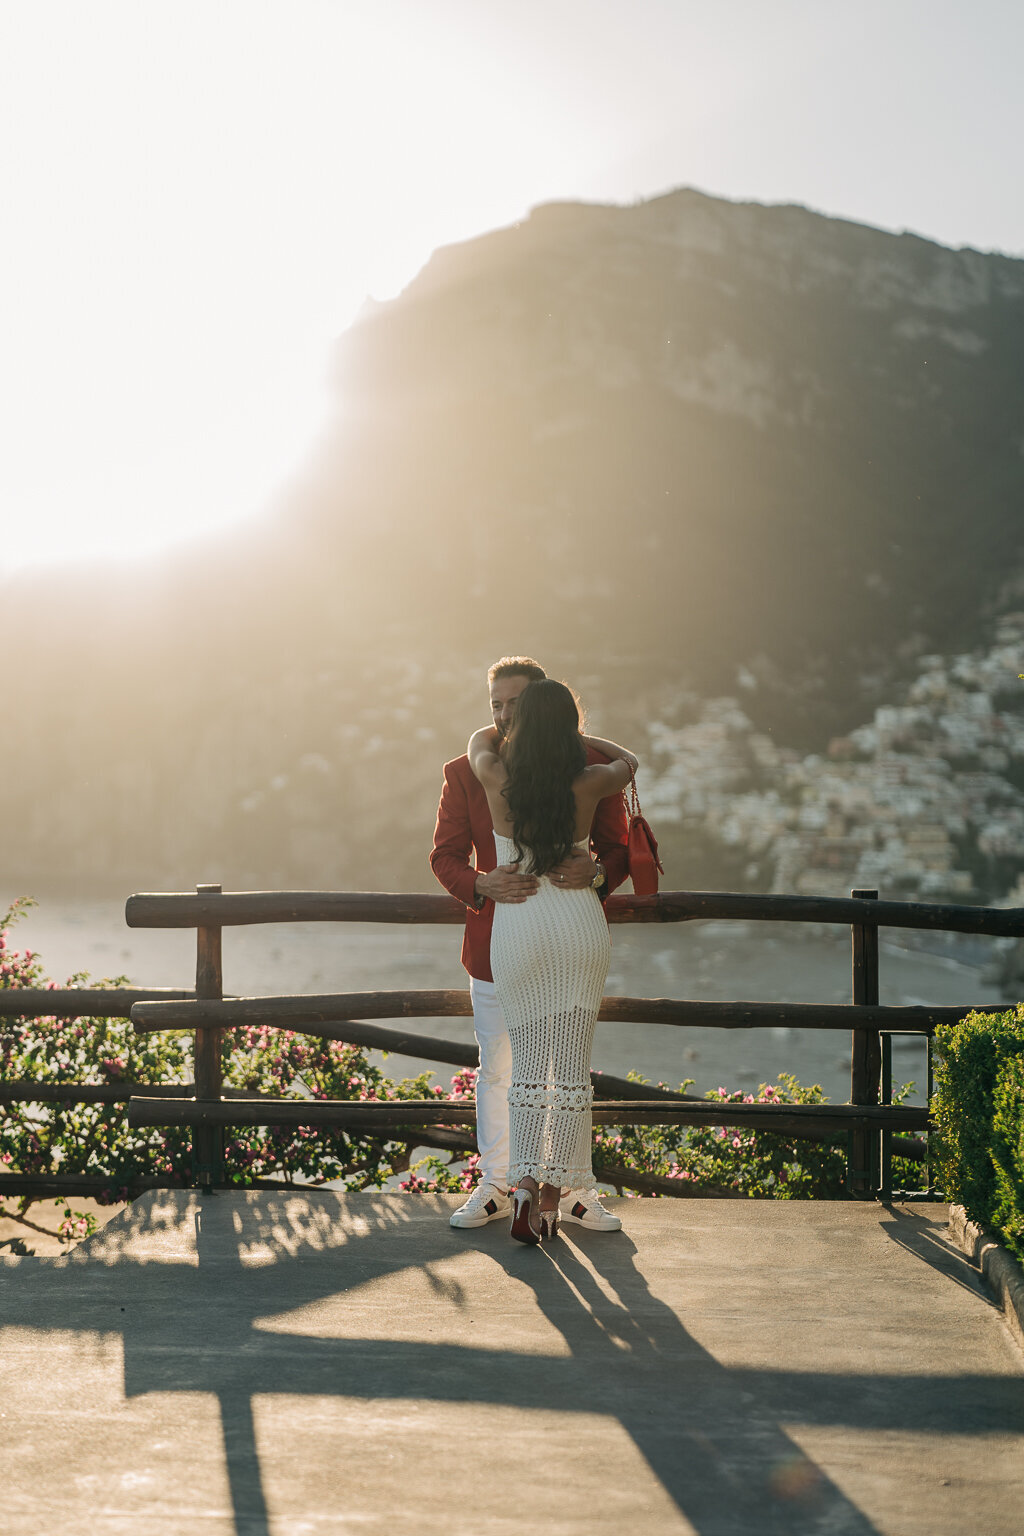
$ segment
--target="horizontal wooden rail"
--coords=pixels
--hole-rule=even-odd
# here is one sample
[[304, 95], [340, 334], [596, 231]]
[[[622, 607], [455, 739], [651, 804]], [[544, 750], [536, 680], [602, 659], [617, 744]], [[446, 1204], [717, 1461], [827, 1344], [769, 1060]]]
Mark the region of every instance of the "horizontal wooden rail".
[[[123, 1081], [105, 1084], [65, 1083], [51, 1083], [28, 1080], [0, 1081], [0, 1103], [83, 1103], [126, 1104], [135, 1096], [191, 1099], [195, 1097], [195, 1083], [155, 1084]], [[223, 1089], [223, 1097], [250, 1100], [261, 1098], [249, 1089], [228, 1088]], [[276, 1102], [276, 1096], [265, 1096]]]
[[[353, 1020], [408, 1017], [469, 1016], [471, 1007], [468, 991], [428, 989], [242, 998], [220, 1001], [151, 1001], [134, 1004], [130, 1014], [137, 1033], [216, 1027], [271, 1027], [315, 1034], [329, 1026], [332, 1038], [348, 1039]], [[993, 1005], [900, 1006], [687, 1000], [622, 997], [605, 997], [598, 1017], [604, 1021], [741, 1029], [786, 1027], [842, 1030], [873, 1028], [930, 1035], [939, 1024], [957, 1023], [976, 1007], [997, 1007]]]
[[133, 1004], [147, 1000], [182, 1000], [195, 998], [194, 990], [163, 988], [74, 988], [58, 989], [13, 988], [0, 990], [0, 1020], [6, 1017], [128, 1017]]
[[[193, 1126], [244, 1125], [295, 1127], [331, 1126], [382, 1132], [417, 1125], [473, 1125], [477, 1115], [474, 1101], [396, 1100], [367, 1102], [281, 1099], [252, 1101], [188, 1100], [137, 1097], [129, 1102], [128, 1123], [134, 1128], [188, 1124]], [[708, 1101], [678, 1102], [653, 1100], [604, 1102], [594, 1107], [593, 1118], [597, 1124], [680, 1124], [714, 1126], [733, 1125], [779, 1131], [807, 1129], [840, 1132], [855, 1126], [888, 1128], [909, 1133], [928, 1130], [928, 1110], [901, 1106], [807, 1105], [768, 1105]]]
[[341, 1028], [356, 1020], [441, 1017], [471, 1017], [472, 1007], [468, 989], [408, 989], [404, 990], [321, 994], [297, 994], [183, 1002], [139, 1002], [131, 1011], [132, 1021], [138, 1033], [204, 1027], [278, 1027], [313, 1032], [305, 1026], [327, 1024]]
[[457, 925], [465, 922], [466, 908], [453, 897], [440, 894], [402, 894], [378, 892], [289, 892], [259, 891], [203, 895], [192, 893], [140, 893], [128, 897], [125, 908], [126, 925], [131, 928], [185, 928], [297, 922], [381, 922], [401, 924]]
[[[441, 1037], [423, 1036], [410, 1031], [391, 1030], [376, 1024], [346, 1020], [341, 1022], [318, 1025], [315, 1032], [318, 1037], [338, 1040], [344, 1043], [446, 1064], [477, 1069], [479, 1062], [479, 1049], [476, 1043], [455, 1042]], [[661, 1097], [687, 1100], [697, 1097], [624, 1079], [595, 1069], [590, 1073], [594, 1092], [601, 1096], [624, 1099]]]
[[447, 1065], [476, 1069], [479, 1064], [479, 1049], [476, 1043], [458, 1042], [442, 1037], [421, 1035], [409, 1030], [390, 1029], [383, 1025], [346, 1019], [341, 1021], [324, 1023], [316, 1032], [319, 1038], [336, 1040], [346, 1044], [429, 1060]]
[[81, 1083], [55, 1083], [14, 1080], [0, 1083], [0, 1103], [92, 1103], [115, 1104], [129, 1101], [132, 1097], [142, 1094], [153, 1097], [189, 1098], [194, 1096], [194, 1084], [153, 1085], [136, 1083], [87, 1084]]
[[[416, 1144], [452, 1151], [469, 1153], [478, 1151], [475, 1133], [468, 1128], [453, 1128], [434, 1126], [419, 1129], [416, 1136]], [[892, 1154], [914, 1162], [927, 1161], [927, 1142], [924, 1138], [901, 1134], [892, 1134]], [[789, 1130], [786, 1135], [819, 1143], [833, 1141], [836, 1131], [820, 1132], [808, 1129], [803, 1123], [799, 1130]], [[608, 1179], [598, 1173], [599, 1182], [622, 1182], [622, 1179]], [[625, 1165], [616, 1165], [621, 1173], [625, 1170]], [[708, 1100], [700, 1099], [693, 1101], [706, 1104]], [[639, 1184], [630, 1187], [642, 1188]], [[595, 1162], [595, 1174], [598, 1166]]]
[[[1024, 909], [787, 895], [755, 895], [739, 893], [667, 891], [651, 896], [614, 895], [605, 906], [612, 923], [664, 923], [713, 919], [848, 924], [962, 932], [991, 936], [1024, 937]], [[467, 910], [450, 895], [370, 892], [269, 892], [206, 893], [139, 893], [128, 898], [125, 911], [128, 927], [177, 928], [299, 922], [363, 922], [412, 924], [461, 924]]]
[[[126, 1104], [134, 1100], [150, 1102], [157, 1100], [194, 1101], [194, 1084], [155, 1085], [135, 1083], [97, 1085], [68, 1083], [54, 1084], [15, 1081], [0, 1084], [0, 1103], [85, 1103]], [[610, 1097], [614, 1091], [625, 1087], [628, 1091], [616, 1101], [648, 1105], [652, 1102], [697, 1105], [706, 1121], [709, 1101], [701, 1097], [676, 1093], [647, 1084], [632, 1083], [595, 1072], [591, 1074], [596, 1094]], [[299, 1098], [283, 1100], [272, 1095], [254, 1095], [251, 1090], [224, 1088], [226, 1101], [271, 1106], [290, 1105], [295, 1111], [307, 1104], [321, 1104], [326, 1101]], [[897, 1136], [893, 1151], [920, 1161], [924, 1155], [924, 1145]], [[817, 1132], [810, 1129], [801, 1119], [802, 1133], [812, 1140], [826, 1139], [833, 1131]], [[473, 1115], [454, 1123], [469, 1125], [474, 1123]], [[453, 1101], [429, 1100], [415, 1102], [439, 1104]], [[744, 1119], [749, 1119], [747, 1111], [758, 1106], [743, 1106]], [[598, 1103], [594, 1112], [603, 1112], [608, 1106]], [[327, 1101], [350, 1106], [353, 1101]], [[768, 1106], [773, 1116], [780, 1106]], [[710, 1123], [725, 1123], [720, 1117]], [[389, 1106], [403, 1101], [387, 1101]], [[830, 1106], [842, 1110], [848, 1106]]]
[[[194, 1083], [161, 1085], [132, 1082], [100, 1084], [42, 1082], [30, 1080], [0, 1081], [0, 1103], [82, 1103], [126, 1104], [133, 1096], [190, 1099], [195, 1097]], [[595, 1094], [604, 1098], [649, 1100], [654, 1098], [678, 1102], [703, 1102], [702, 1098], [644, 1083], [639, 1083], [594, 1070], [590, 1077]], [[222, 1091], [224, 1098], [250, 1100], [261, 1097], [250, 1090], [225, 1087]]]

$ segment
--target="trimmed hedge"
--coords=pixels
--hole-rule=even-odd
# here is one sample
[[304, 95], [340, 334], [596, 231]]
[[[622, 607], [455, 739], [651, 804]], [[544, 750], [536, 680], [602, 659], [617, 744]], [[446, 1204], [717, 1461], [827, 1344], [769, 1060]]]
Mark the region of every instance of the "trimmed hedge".
[[939, 1180], [950, 1201], [963, 1205], [971, 1218], [998, 1233], [1011, 1253], [1024, 1262], [1024, 1003], [1002, 1013], [971, 1013], [959, 1025], [939, 1027], [935, 1037], [937, 1062], [932, 1110], [936, 1131], [934, 1139]]

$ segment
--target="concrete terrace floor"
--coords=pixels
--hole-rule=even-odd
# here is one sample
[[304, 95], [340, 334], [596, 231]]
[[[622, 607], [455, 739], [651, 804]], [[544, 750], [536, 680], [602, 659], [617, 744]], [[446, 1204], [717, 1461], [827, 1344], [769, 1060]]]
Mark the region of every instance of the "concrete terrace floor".
[[511, 1243], [502, 1224], [456, 1233], [446, 1223], [456, 1196], [182, 1192], [144, 1197], [66, 1258], [7, 1258], [0, 1265], [0, 1523], [7, 1536], [207, 1533], [264, 1536], [357, 1532], [364, 1536], [510, 1536], [514, 1533], [770, 1536], [790, 1533], [1019, 1536], [1024, 1520], [1024, 1359], [969, 1266], [944, 1240], [945, 1207], [842, 1203], [619, 1201], [625, 1231], [603, 1235], [572, 1227], [542, 1251]]

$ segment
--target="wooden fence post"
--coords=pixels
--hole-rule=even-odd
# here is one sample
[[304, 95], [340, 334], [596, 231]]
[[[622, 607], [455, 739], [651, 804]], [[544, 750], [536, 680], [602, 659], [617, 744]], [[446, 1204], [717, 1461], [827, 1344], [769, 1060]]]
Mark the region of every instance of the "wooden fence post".
[[[878, 1029], [853, 1029], [852, 1034], [851, 1067], [851, 1103], [857, 1105], [878, 1105], [881, 1075], [881, 1045]], [[878, 928], [874, 925], [855, 923], [851, 925], [852, 947], [852, 1000], [855, 1005], [877, 1006], [879, 1001], [878, 946]], [[874, 1130], [857, 1128], [850, 1133], [850, 1164], [848, 1170], [848, 1185], [855, 1197], [871, 1198], [876, 1184], [875, 1172], [878, 1153], [878, 1134]], [[878, 890], [853, 889], [850, 897], [862, 900], [878, 900]]]
[[[194, 1049], [195, 1094], [198, 1100], [220, 1100], [222, 1095], [221, 1043], [222, 1029], [214, 1027], [200, 1027], [195, 1030]], [[196, 999], [223, 1000], [222, 930], [220, 926], [204, 925], [197, 928]], [[193, 1184], [200, 1184], [206, 1193], [212, 1192], [213, 1183], [223, 1183], [223, 1152], [224, 1128], [217, 1126], [196, 1126], [193, 1130], [192, 1146]], [[197, 895], [206, 896], [221, 895], [221, 884], [197, 884]]]

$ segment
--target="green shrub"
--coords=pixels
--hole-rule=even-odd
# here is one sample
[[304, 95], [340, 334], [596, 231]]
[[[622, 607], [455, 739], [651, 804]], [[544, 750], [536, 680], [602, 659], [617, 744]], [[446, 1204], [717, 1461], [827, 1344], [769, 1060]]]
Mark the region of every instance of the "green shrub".
[[941, 1185], [952, 1202], [962, 1204], [971, 1218], [999, 1232], [1015, 1256], [1024, 1260], [1024, 1004], [1000, 1013], [972, 1013], [956, 1026], [940, 1026], [936, 1033], [936, 1072], [933, 1104], [935, 1159]]
[[1024, 1052], [1009, 1058], [1005, 1063], [994, 1094], [994, 1108], [992, 1158], [995, 1169], [996, 1197], [992, 1223], [1002, 1235], [1006, 1245], [1020, 1260], [1024, 1261]]

